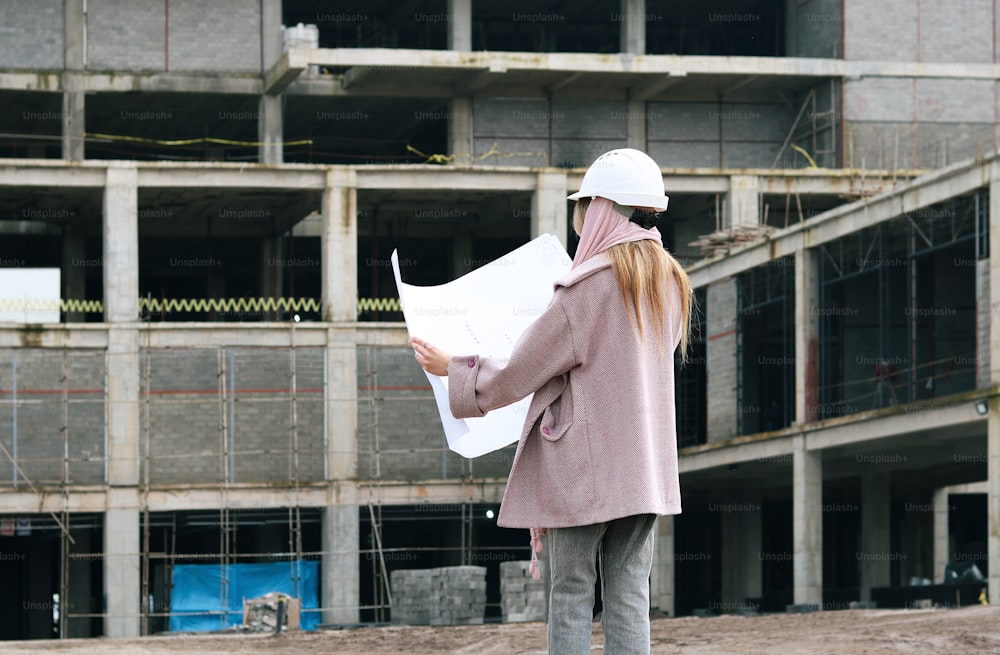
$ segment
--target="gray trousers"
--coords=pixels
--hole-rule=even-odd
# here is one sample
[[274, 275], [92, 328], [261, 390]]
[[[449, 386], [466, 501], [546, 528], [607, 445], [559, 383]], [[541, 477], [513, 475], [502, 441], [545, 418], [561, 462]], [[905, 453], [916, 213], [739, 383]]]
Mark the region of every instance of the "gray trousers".
[[551, 583], [548, 631], [548, 655], [589, 655], [596, 579], [595, 562], [599, 561], [602, 585], [604, 644], [604, 655], [648, 655], [650, 647], [649, 624], [649, 577], [652, 565], [654, 515], [637, 515], [599, 524], [578, 527], [549, 529], [547, 543]]

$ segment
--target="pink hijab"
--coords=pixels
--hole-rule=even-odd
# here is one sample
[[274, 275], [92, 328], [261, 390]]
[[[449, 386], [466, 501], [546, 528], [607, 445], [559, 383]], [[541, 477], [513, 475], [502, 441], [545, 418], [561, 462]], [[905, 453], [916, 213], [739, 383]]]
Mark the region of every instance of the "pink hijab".
[[662, 238], [657, 228], [645, 229], [634, 223], [614, 209], [614, 202], [602, 197], [595, 197], [591, 202], [585, 215], [582, 233], [571, 268], [575, 268], [588, 259], [614, 245], [646, 239], [654, 240], [662, 245]]

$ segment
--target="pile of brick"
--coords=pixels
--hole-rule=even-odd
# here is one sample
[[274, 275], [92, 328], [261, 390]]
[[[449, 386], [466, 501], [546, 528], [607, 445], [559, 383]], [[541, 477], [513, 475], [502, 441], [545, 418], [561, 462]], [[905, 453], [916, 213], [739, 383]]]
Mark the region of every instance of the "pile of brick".
[[391, 623], [399, 625], [470, 625], [483, 623], [486, 603], [486, 567], [458, 566], [419, 570], [395, 570], [390, 575], [392, 598]]
[[544, 579], [536, 581], [531, 578], [528, 561], [509, 561], [500, 563], [500, 585], [502, 618], [505, 623], [512, 622], [545, 621], [547, 617], [547, 606]]

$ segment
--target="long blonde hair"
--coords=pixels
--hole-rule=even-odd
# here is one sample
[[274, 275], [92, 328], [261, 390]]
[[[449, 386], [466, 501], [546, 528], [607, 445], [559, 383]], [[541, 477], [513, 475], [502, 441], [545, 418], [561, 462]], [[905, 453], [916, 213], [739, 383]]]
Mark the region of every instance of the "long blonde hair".
[[[664, 340], [664, 327], [663, 320], [670, 291], [668, 282], [671, 278], [675, 281], [680, 292], [681, 318], [680, 326], [681, 330], [679, 347], [682, 361], [686, 361], [687, 356], [694, 297], [689, 277], [678, 262], [664, 247], [652, 240], [645, 239], [616, 245], [605, 250], [617, 278], [624, 302], [629, 310], [630, 320], [636, 328], [641, 339], [646, 337], [640, 308], [645, 304], [650, 310], [657, 343], [662, 344]], [[584, 218], [591, 200], [585, 198], [578, 201], [574, 210], [573, 225], [578, 235], [582, 232]]]

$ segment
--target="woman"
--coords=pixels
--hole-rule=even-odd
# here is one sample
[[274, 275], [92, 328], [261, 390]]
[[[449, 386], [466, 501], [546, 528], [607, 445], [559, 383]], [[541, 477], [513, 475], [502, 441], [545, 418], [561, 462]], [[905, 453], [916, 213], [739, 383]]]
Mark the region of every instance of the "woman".
[[581, 239], [570, 272], [556, 282], [553, 297], [545, 312], [524, 331], [506, 362], [470, 354], [454, 357], [417, 337], [410, 340], [418, 362], [428, 373], [449, 377], [450, 411], [458, 418], [479, 416], [533, 394], [497, 520], [501, 527], [533, 528], [533, 551], [541, 547], [536, 535], [547, 531], [551, 579], [548, 637], [552, 655], [589, 654], [597, 559], [600, 564], [606, 654], [649, 653], [649, 578], [653, 552], [652, 535], [656, 515], [680, 514], [674, 405], [674, 350], [686, 351], [693, 295], [687, 275], [663, 246], [655, 221], [668, 204], [659, 167], [645, 154], [632, 148], [605, 152], [591, 165], [575, 195], [574, 228]]

